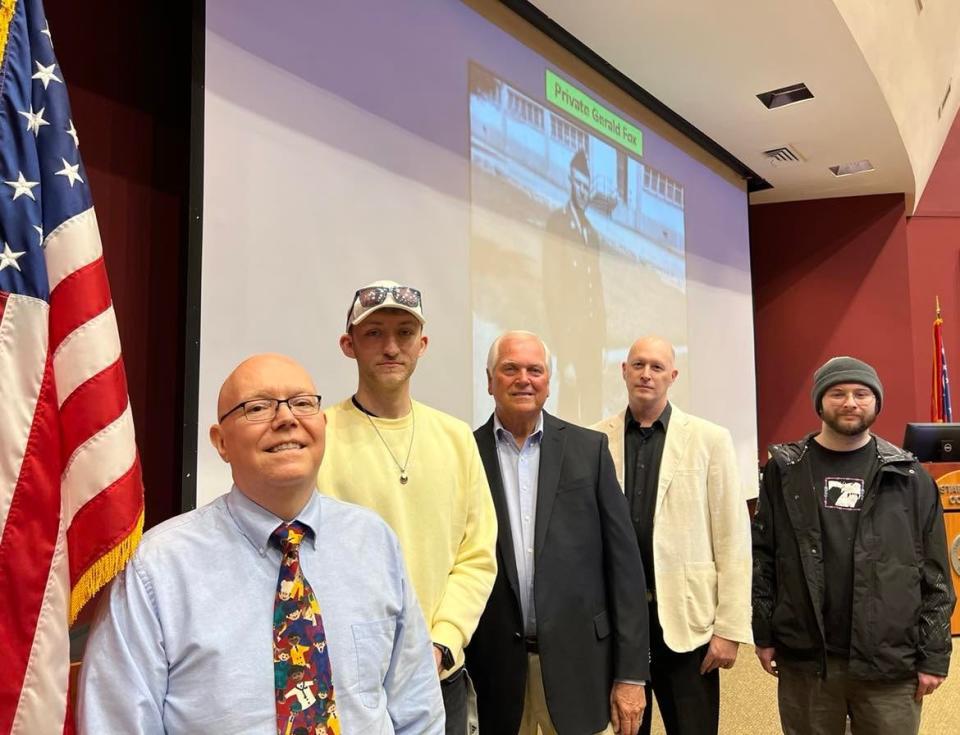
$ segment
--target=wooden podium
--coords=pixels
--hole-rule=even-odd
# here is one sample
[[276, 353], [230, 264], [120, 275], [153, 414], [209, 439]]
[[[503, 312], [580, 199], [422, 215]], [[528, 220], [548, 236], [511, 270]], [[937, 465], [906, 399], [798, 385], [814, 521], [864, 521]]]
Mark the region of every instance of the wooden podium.
[[[948, 556], [954, 590], [960, 599], [960, 462], [950, 462], [948, 463], [924, 463], [923, 466], [935, 480], [939, 488], [941, 502], [944, 512]], [[951, 631], [953, 635], [960, 635], [960, 603], [958, 603], [951, 618]]]

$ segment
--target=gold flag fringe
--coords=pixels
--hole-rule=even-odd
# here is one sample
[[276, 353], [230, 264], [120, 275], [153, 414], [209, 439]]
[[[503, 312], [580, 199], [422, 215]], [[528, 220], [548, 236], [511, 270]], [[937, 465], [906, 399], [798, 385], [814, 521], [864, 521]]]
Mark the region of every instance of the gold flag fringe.
[[16, 9], [16, 0], [0, 0], [0, 65], [4, 61], [9, 32], [9, 28]]
[[71, 590], [69, 620], [69, 625], [73, 624], [82, 609], [97, 593], [104, 586], [117, 574], [121, 571], [137, 547], [142, 537], [144, 520], [144, 513], [141, 511], [135, 526], [129, 535], [123, 539], [114, 547], [94, 562], [81, 576]]

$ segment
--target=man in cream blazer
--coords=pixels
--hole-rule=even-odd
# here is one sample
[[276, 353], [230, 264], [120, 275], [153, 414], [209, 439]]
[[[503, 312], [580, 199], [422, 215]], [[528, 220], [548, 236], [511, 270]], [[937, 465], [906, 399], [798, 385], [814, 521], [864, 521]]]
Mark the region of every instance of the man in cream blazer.
[[[632, 346], [622, 370], [628, 393], [628, 409], [592, 427], [607, 434], [618, 478], [628, 500], [645, 567], [650, 613], [651, 687], [669, 735], [717, 734], [719, 723], [719, 669], [733, 667], [740, 642], [751, 643], [751, 549], [748, 511], [743, 498], [732, 440], [727, 429], [685, 413], [670, 404], [667, 394], [677, 375], [673, 345], [658, 337], [643, 337]], [[650, 732], [650, 706], [639, 731], [644, 735]]]

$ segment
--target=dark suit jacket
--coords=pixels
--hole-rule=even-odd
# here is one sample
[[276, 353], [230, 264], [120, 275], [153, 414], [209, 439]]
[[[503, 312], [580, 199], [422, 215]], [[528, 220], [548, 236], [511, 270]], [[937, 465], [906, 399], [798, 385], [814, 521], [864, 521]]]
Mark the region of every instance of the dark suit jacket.
[[[609, 694], [614, 679], [649, 680], [649, 645], [646, 589], [640, 555], [626, 500], [618, 485], [606, 436], [544, 414], [535, 527], [534, 596], [542, 674], [550, 716], [560, 735], [580, 735], [602, 731], [609, 721]], [[497, 735], [517, 732], [522, 715], [527, 667], [516, 565], [491, 416], [475, 435], [496, 508], [499, 527], [497, 549], [498, 577], [468, 651], [467, 659], [478, 697], [480, 731]]]

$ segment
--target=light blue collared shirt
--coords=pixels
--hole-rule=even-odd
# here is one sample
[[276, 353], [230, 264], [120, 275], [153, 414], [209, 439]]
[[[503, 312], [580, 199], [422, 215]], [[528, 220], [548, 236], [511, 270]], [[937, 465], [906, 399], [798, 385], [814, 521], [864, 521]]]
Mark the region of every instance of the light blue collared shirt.
[[536, 614], [533, 593], [534, 567], [534, 543], [541, 443], [543, 434], [543, 416], [541, 411], [534, 432], [525, 439], [522, 447], [518, 447], [514, 437], [502, 424], [494, 413], [494, 430], [503, 486], [510, 520], [511, 533], [517, 570], [522, 613], [524, 617], [525, 632], [526, 636], [536, 636]]
[[[234, 489], [199, 509], [167, 521], [145, 534], [137, 551], [97, 610], [86, 651], [79, 687], [78, 718], [81, 734], [277, 733], [271, 624], [282, 552], [268, 539], [281, 520]], [[314, 493], [296, 518], [314, 531], [300, 546], [301, 567], [320, 604], [331, 663], [337, 708], [343, 733], [443, 734], [444, 714], [432, 647], [395, 536], [373, 512]]]

